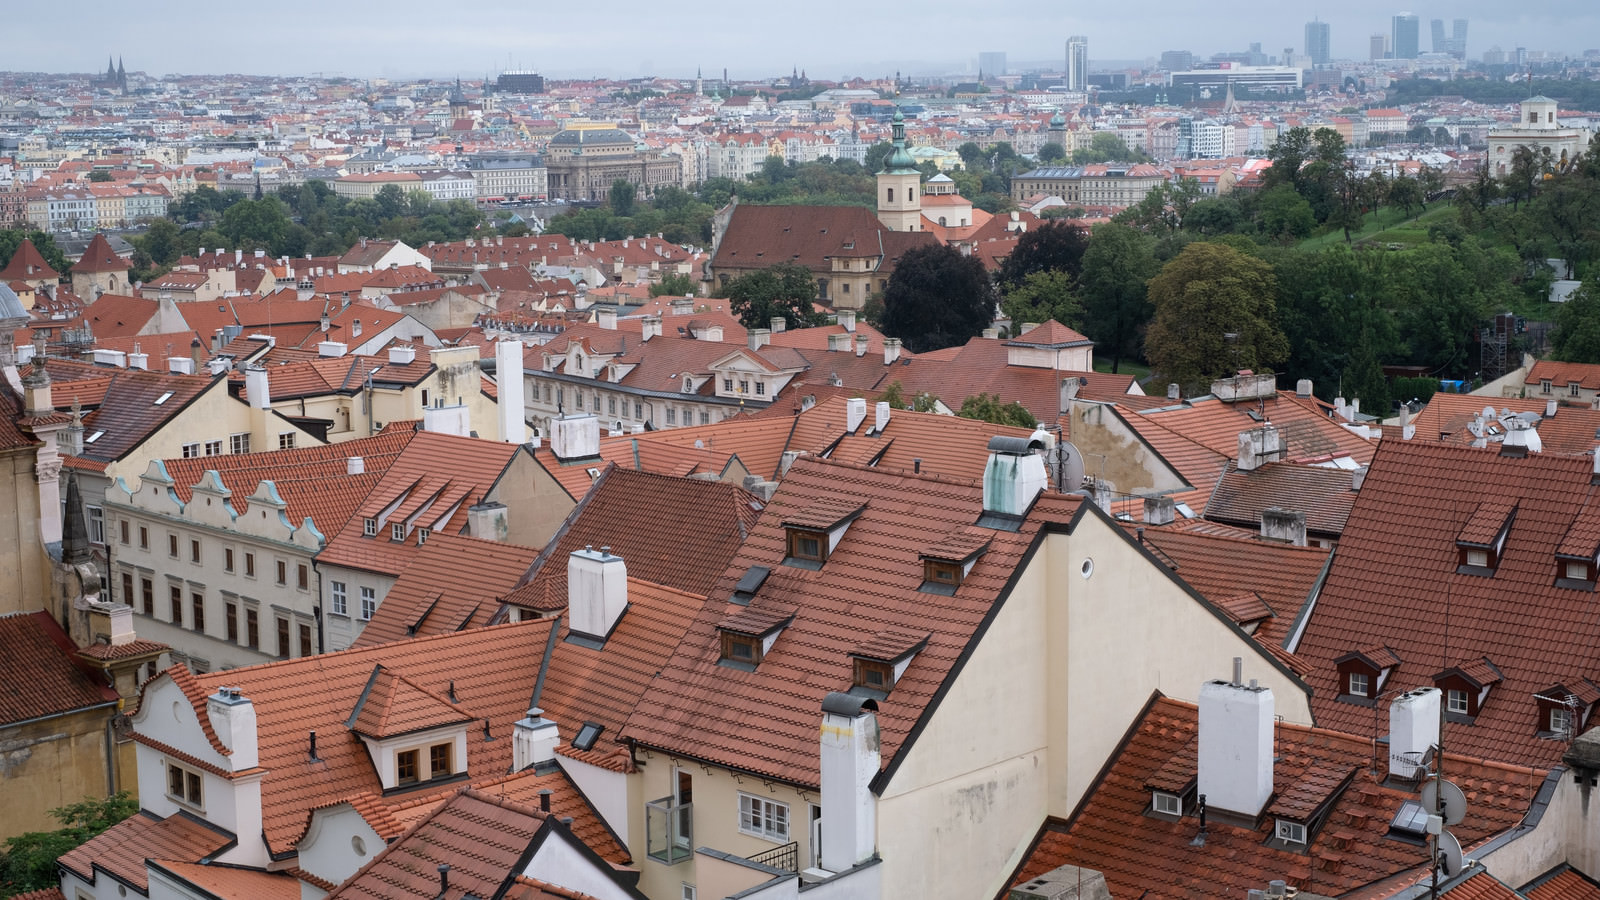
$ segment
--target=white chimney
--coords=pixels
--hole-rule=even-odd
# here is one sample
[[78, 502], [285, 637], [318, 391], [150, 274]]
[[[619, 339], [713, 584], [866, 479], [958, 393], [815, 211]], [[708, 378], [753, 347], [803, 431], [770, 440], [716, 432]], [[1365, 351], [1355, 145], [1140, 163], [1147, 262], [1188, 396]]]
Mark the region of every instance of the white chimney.
[[1148, 525], [1169, 525], [1175, 520], [1175, 501], [1169, 496], [1160, 496], [1158, 497], [1145, 497], [1144, 502], [1144, 522]]
[[1025, 513], [1039, 493], [1047, 488], [1050, 480], [1041, 455], [1034, 452], [1034, 444], [1030, 439], [1002, 436], [996, 436], [988, 443], [989, 455], [983, 478], [984, 493], [983, 508], [985, 512], [1019, 516]]
[[610, 308], [605, 308], [596, 310], [596, 323], [598, 327], [604, 330], [617, 330], [617, 310]]
[[497, 386], [497, 411], [499, 438], [502, 442], [521, 443], [526, 440], [527, 428], [525, 421], [525, 400], [524, 345], [518, 340], [502, 340], [495, 343], [495, 354]]
[[1412, 690], [1397, 697], [1390, 703], [1389, 770], [1391, 775], [1408, 780], [1418, 777], [1428, 770], [1422, 759], [1429, 749], [1438, 745], [1440, 736], [1441, 690], [1430, 687]]
[[999, 329], [995, 327], [981, 329], [980, 337], [987, 339], [997, 339], [999, 335]]
[[1167, 399], [1176, 402], [1181, 400], [1181, 389], [1179, 384], [1173, 383], [1167, 384]]
[[870, 786], [881, 765], [879, 728], [874, 700], [835, 692], [824, 698], [820, 744], [820, 780], [822, 808], [826, 811], [827, 826], [822, 829], [821, 867], [832, 873], [844, 872], [872, 858], [875, 852], [876, 822], [876, 801]]
[[471, 436], [470, 414], [467, 405], [458, 403], [451, 405], [436, 405], [423, 408], [423, 430], [430, 432], [449, 434], [465, 437]]
[[755, 328], [747, 330], [747, 346], [752, 352], [770, 344], [771, 336], [773, 332], [768, 329]]
[[855, 354], [858, 358], [864, 356], [868, 350], [870, 345], [870, 338], [864, 334], [857, 334], [854, 339], [855, 347]]
[[407, 344], [402, 344], [389, 347], [389, 363], [393, 365], [409, 365], [415, 360], [416, 351], [414, 346]]
[[1253, 471], [1266, 463], [1278, 460], [1282, 455], [1282, 444], [1279, 432], [1272, 425], [1264, 425], [1238, 434], [1238, 454], [1237, 467], [1239, 471], [1247, 472]]
[[127, 365], [130, 370], [148, 370], [149, 364], [149, 355], [137, 350], [128, 354], [127, 361]]
[[838, 352], [840, 351], [849, 352], [851, 345], [850, 337], [848, 333], [828, 334], [828, 350], [832, 352]]
[[891, 415], [891, 405], [886, 401], [878, 401], [874, 407], [874, 423], [873, 432], [877, 434], [881, 434], [889, 422]]
[[608, 547], [597, 551], [590, 547], [570, 553], [568, 565], [568, 609], [571, 631], [602, 641], [608, 636], [628, 605], [627, 567], [622, 557], [611, 554]]
[[317, 347], [319, 356], [324, 357], [340, 357], [344, 356], [348, 349], [346, 344], [342, 342], [328, 341], [323, 341], [318, 343]]
[[854, 434], [866, 418], [867, 405], [865, 398], [852, 398], [847, 401], [847, 420], [846, 433]]
[[234, 771], [253, 769], [259, 764], [258, 753], [256, 714], [252, 702], [241, 694], [238, 688], [222, 688], [207, 699], [207, 713], [213, 729], [222, 744], [231, 751], [229, 758]]
[[724, 330], [722, 325], [709, 325], [702, 328], [696, 337], [699, 340], [716, 343], [721, 343], [724, 338]]
[[1238, 683], [1240, 663], [1235, 659], [1235, 681], [1212, 681], [1202, 685], [1199, 702], [1198, 769], [1198, 793], [1206, 797], [1207, 807], [1254, 818], [1262, 811], [1272, 794], [1274, 767], [1274, 698], [1270, 689], [1251, 683], [1247, 685]]
[[842, 309], [837, 312], [836, 316], [837, 324], [843, 327], [845, 331], [852, 333], [856, 331], [856, 314], [854, 310]]
[[529, 709], [526, 717], [513, 724], [513, 770], [519, 771], [541, 764], [553, 763], [555, 758], [555, 749], [560, 743], [559, 729], [556, 723], [543, 717], [543, 709], [534, 707]]
[[559, 460], [579, 459], [598, 456], [600, 433], [598, 418], [592, 414], [558, 416], [551, 421], [551, 450]]
[[1312, 396], [1313, 392], [1313, 381], [1310, 379], [1298, 379], [1296, 385], [1296, 396], [1300, 398], [1308, 398]]
[[365, 473], [364, 458], [360, 456], [347, 457], [347, 475], [359, 475]]
[[770, 331], [774, 334], [783, 333], [787, 327], [786, 319], [782, 316], [774, 316], [769, 318]]
[[506, 541], [509, 533], [508, 511], [504, 503], [494, 502], [475, 504], [468, 509], [468, 534], [473, 537], [487, 540]]
[[268, 372], [263, 366], [251, 365], [245, 369], [245, 390], [248, 403], [253, 409], [266, 409], [270, 407], [270, 393]]
[[641, 334], [642, 341], [647, 342], [653, 338], [662, 335], [662, 324], [660, 315], [649, 315], [642, 317], [641, 322], [642, 327]]
[[1552, 418], [1557, 414], [1558, 408], [1558, 402], [1554, 399], [1549, 399], [1546, 403], [1545, 411], [1543, 417], [1546, 418]]
[[1297, 546], [1307, 546], [1306, 516], [1303, 511], [1296, 511], [1275, 507], [1270, 507], [1262, 510], [1260, 517], [1260, 535], [1263, 539], [1287, 543]]
[[167, 361], [168, 363], [168, 372], [178, 374], [190, 375], [194, 374], [194, 363], [191, 357], [169, 357]]
[[890, 338], [886, 337], [883, 341], [883, 352], [884, 362], [885, 366], [894, 364], [899, 359], [903, 342], [897, 338]]

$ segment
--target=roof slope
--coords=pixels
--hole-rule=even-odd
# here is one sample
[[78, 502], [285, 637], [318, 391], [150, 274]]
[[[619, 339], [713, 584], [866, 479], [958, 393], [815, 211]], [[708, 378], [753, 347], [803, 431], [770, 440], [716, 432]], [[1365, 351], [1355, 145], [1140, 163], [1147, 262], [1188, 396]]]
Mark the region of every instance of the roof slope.
[[76, 649], [67, 635], [45, 611], [0, 615], [0, 646], [6, 649], [0, 656], [0, 724], [11, 724], [116, 702], [117, 695], [111, 688], [95, 680], [72, 660]]
[[534, 549], [491, 540], [441, 533], [430, 537], [385, 596], [373, 618], [367, 624], [354, 645], [363, 647], [411, 637], [441, 634], [486, 625], [500, 608], [500, 599], [521, 581], [538, 554]]
[[1218, 481], [1204, 511], [1205, 518], [1243, 527], [1258, 526], [1263, 510], [1276, 507], [1305, 513], [1307, 530], [1312, 533], [1337, 536], [1342, 532], [1356, 496], [1351, 471], [1335, 468], [1302, 465], [1286, 462], [1272, 462], [1249, 472], [1242, 472], [1230, 464]]
[[103, 233], [96, 232], [80, 258], [72, 264], [71, 271], [75, 274], [84, 273], [91, 274], [121, 272], [127, 272], [130, 267], [129, 261], [119, 256], [111, 247]]
[[[1471, 725], [1450, 727], [1446, 736], [1453, 749], [1498, 760], [1545, 765], [1561, 757], [1565, 742], [1541, 738], [1534, 694], [1559, 684], [1571, 687], [1586, 677], [1600, 680], [1600, 622], [1593, 614], [1593, 592], [1557, 586], [1557, 549], [1584, 512], [1600, 502], [1600, 486], [1591, 484], [1591, 459], [1532, 454], [1524, 458], [1500, 456], [1496, 451], [1421, 442], [1384, 441], [1355, 503], [1325, 585], [1296, 652], [1313, 668], [1306, 680], [1314, 689], [1312, 712], [1325, 725], [1362, 734], [1371, 729], [1373, 709], [1339, 702], [1335, 658], [1369, 646], [1388, 645], [1400, 659], [1397, 687], [1432, 683], [1432, 675], [1486, 655], [1503, 673]], [[1458, 539], [1483, 504], [1515, 505], [1516, 512], [1493, 576], [1458, 573]]]
[[148, 858], [190, 860], [198, 860], [232, 843], [231, 837], [212, 829], [198, 819], [182, 812], [161, 820], [148, 813], [141, 812], [63, 855], [59, 861], [60, 865], [92, 884], [96, 881], [97, 870], [106, 872], [142, 890], [148, 891], [148, 875], [145, 863]]
[[[1334, 801], [1323, 826], [1310, 832], [1309, 853], [1269, 847], [1275, 817], [1266, 814], [1256, 828], [1244, 828], [1211, 819], [1203, 847], [1192, 845], [1200, 824], [1192, 814], [1174, 822], [1148, 815], [1151, 785], [1163, 771], [1183, 770], [1178, 780], [1193, 779], [1199, 719], [1195, 706], [1158, 696], [1138, 721], [1070, 822], [1048, 820], [1010, 884], [1027, 881], [1067, 863], [1103, 872], [1113, 897], [1183, 900], [1208, 897], [1235, 899], [1275, 878], [1316, 894], [1334, 896], [1403, 872], [1426, 872], [1425, 847], [1385, 837], [1396, 811], [1416, 794], [1384, 786], [1371, 775], [1372, 744], [1367, 738], [1279, 722], [1277, 727], [1274, 790], [1280, 801], [1307, 777], [1340, 779], [1353, 772], [1353, 781]], [[1446, 755], [1452, 780], [1474, 799], [1467, 819], [1451, 829], [1467, 849], [1516, 824], [1530, 806], [1545, 773]]]
[[[988, 552], [979, 558], [952, 597], [919, 592], [924, 577], [920, 554], [978, 519], [982, 504], [981, 483], [862, 468], [802, 458], [797, 461], [660, 675], [651, 684], [624, 729], [624, 736], [644, 744], [801, 785], [818, 784], [817, 725], [824, 696], [852, 687], [851, 651], [876, 633], [889, 628], [913, 628], [928, 635], [928, 643], [904, 671], [879, 716], [883, 761], [890, 763], [995, 600], [1045, 518], [1065, 520], [1077, 510], [1078, 498], [1044, 495], [1018, 532], [994, 531]], [[787, 550], [783, 522], [823, 501], [842, 497], [865, 506], [819, 570], [782, 565]], [[753, 672], [721, 667], [718, 623], [731, 616], [794, 617]], [[751, 566], [769, 567], [771, 572], [747, 607], [730, 600], [736, 584]]]

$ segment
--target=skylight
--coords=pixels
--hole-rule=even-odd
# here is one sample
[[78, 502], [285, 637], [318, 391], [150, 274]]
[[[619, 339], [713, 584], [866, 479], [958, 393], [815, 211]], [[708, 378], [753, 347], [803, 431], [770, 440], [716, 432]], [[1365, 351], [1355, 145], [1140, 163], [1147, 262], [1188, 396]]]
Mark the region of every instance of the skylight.
[[576, 750], [585, 751], [592, 749], [603, 729], [602, 725], [592, 722], [585, 722], [573, 740], [572, 745]]
[[165, 404], [164, 403], [173, 396], [173, 391], [165, 391], [152, 404], [158, 406]]
[[92, 443], [96, 441], [105, 434], [104, 430], [97, 430], [85, 439], [85, 443]]
[[1419, 803], [1412, 801], [1406, 801], [1398, 810], [1391, 823], [1391, 830], [1419, 838], [1427, 834], [1427, 822], [1429, 814]]

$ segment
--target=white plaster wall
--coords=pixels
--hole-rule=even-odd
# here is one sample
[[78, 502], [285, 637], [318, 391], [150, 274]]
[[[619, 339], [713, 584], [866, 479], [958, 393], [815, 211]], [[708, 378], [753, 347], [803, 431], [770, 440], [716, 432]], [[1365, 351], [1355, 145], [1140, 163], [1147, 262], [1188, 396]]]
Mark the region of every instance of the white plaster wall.
[[557, 754], [556, 760], [562, 769], [578, 787], [616, 835], [626, 836], [629, 832], [628, 813], [628, 777], [624, 774]]
[[[1491, 874], [1512, 887], [1519, 887], [1564, 862], [1584, 872], [1594, 872], [1600, 861], [1600, 791], [1575, 784], [1571, 772], [1562, 771], [1549, 804], [1537, 827], [1480, 858]], [[1468, 847], [1468, 857], [1476, 856]], [[1469, 803], [1467, 815], [1473, 814]]]
[[[342, 883], [383, 849], [386, 843], [351, 805], [343, 804], [314, 812], [306, 835], [296, 846], [298, 854], [297, 866], [305, 871], [336, 884]], [[358, 853], [354, 847], [354, 837], [360, 837], [365, 853]], [[302, 881], [303, 890], [309, 888], [321, 896], [321, 890]]]
[[599, 900], [631, 900], [626, 890], [616, 882], [609, 872], [603, 871], [590, 859], [581, 854], [574, 844], [574, 840], [563, 827], [553, 830], [534, 854], [524, 871], [524, 875], [595, 897]]

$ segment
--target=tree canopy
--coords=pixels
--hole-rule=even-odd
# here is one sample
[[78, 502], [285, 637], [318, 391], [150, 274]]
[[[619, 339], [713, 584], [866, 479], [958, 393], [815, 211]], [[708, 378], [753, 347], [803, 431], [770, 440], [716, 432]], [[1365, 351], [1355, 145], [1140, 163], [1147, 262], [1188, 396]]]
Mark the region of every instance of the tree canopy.
[[747, 273], [730, 281], [719, 291], [719, 295], [728, 298], [730, 310], [746, 328], [768, 328], [772, 318], [784, 317], [788, 328], [802, 328], [822, 323], [823, 318], [814, 310], [818, 287], [809, 269], [794, 263], [781, 263], [764, 269]]
[[1147, 291], [1155, 312], [1146, 337], [1146, 354], [1154, 369], [1167, 381], [1180, 383], [1190, 390], [1202, 389], [1212, 380], [1242, 369], [1262, 371], [1287, 359], [1289, 344], [1278, 324], [1275, 300], [1277, 285], [1272, 268], [1262, 260], [1221, 243], [1196, 242], [1189, 245], [1151, 280]]
[[1023, 234], [1010, 254], [1003, 262], [995, 278], [1002, 290], [1009, 291], [1020, 287], [1029, 274], [1041, 271], [1063, 272], [1071, 279], [1077, 279], [1082, 270], [1083, 258], [1089, 244], [1088, 236], [1076, 225], [1064, 222], [1049, 222]]
[[1575, 292], [1557, 312], [1555, 318], [1555, 330], [1552, 336], [1551, 358], [1561, 361], [1600, 364], [1600, 283], [1592, 279]]
[[1081, 294], [1084, 306], [1083, 329], [1085, 334], [1096, 341], [1099, 353], [1110, 356], [1114, 373], [1119, 371], [1120, 361], [1138, 356], [1142, 331], [1150, 316], [1146, 285], [1157, 269], [1149, 237], [1130, 226], [1113, 222], [1096, 226], [1083, 259]]
[[6, 839], [0, 858], [0, 895], [4, 896], [59, 886], [56, 861], [63, 855], [137, 812], [139, 802], [125, 791], [103, 799], [87, 798], [81, 801], [51, 810], [51, 815], [63, 825], [60, 829], [48, 832], [28, 832]]
[[883, 331], [891, 336], [900, 338], [911, 351], [921, 353], [961, 344], [976, 336], [993, 321], [995, 310], [994, 288], [980, 260], [943, 243], [932, 243], [908, 250], [898, 259], [884, 294]]
[[1004, 404], [996, 394], [981, 393], [964, 399], [957, 413], [959, 417], [974, 419], [996, 424], [1028, 428], [1034, 428], [1038, 425], [1036, 417], [1015, 400]]

